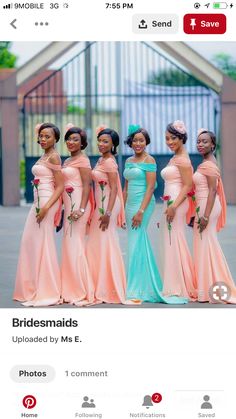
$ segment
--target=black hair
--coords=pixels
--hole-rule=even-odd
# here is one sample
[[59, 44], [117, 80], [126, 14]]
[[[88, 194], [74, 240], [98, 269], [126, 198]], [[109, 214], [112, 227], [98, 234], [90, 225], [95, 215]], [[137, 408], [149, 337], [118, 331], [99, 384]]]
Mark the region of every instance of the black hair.
[[114, 155], [118, 154], [117, 153], [116, 147], [117, 148], [119, 144], [119, 137], [118, 133], [114, 130], [109, 128], [106, 128], [104, 129], [98, 133], [97, 138], [97, 140], [100, 136], [105, 135], [105, 134], [110, 136], [113, 144], [111, 151], [112, 154]]
[[53, 130], [56, 141], [57, 142], [59, 141], [60, 137], [60, 131], [58, 127], [51, 123], [44, 123], [39, 127], [38, 134], [38, 140], [39, 138], [40, 132], [44, 129], [45, 129], [49, 128]]
[[205, 133], [209, 135], [211, 139], [212, 143], [214, 147], [213, 151], [215, 151], [217, 145], [216, 140], [216, 134], [215, 136], [214, 132], [208, 130], [204, 130], [202, 131], [198, 134], [198, 138], [201, 134], [205, 134]]
[[70, 136], [70, 135], [75, 134], [79, 134], [81, 139], [81, 150], [83, 150], [87, 147], [88, 143], [87, 140], [87, 136], [86, 132], [82, 129], [78, 127], [71, 127], [66, 133], [64, 139], [64, 141], [67, 141]]
[[185, 144], [187, 140], [188, 136], [187, 137], [187, 133], [181, 133], [177, 130], [175, 128], [173, 125], [173, 123], [169, 123], [167, 126], [166, 131], [167, 131], [171, 134], [179, 138], [179, 139], [183, 141], [183, 144]]
[[139, 133], [142, 133], [145, 138], [146, 142], [146, 145], [150, 144], [151, 140], [150, 141], [150, 137], [147, 131], [143, 128], [140, 128], [138, 129], [128, 136], [125, 142], [125, 144], [127, 144], [131, 149], [132, 147], [132, 143], [135, 135]]

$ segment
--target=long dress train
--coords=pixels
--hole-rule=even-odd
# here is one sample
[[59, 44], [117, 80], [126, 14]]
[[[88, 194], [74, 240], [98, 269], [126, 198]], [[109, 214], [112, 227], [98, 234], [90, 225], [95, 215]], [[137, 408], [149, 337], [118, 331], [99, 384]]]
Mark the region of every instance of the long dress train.
[[[217, 231], [224, 227], [226, 218], [226, 203], [219, 169], [215, 163], [211, 161], [206, 161], [199, 165], [193, 177], [195, 187], [196, 205], [200, 208], [199, 213], [200, 217], [204, 215], [209, 191], [207, 180], [207, 176], [212, 176], [218, 178], [217, 193], [213, 207], [210, 215], [208, 224], [205, 230], [200, 235], [196, 222], [194, 228], [194, 258], [198, 292], [198, 300], [202, 302], [208, 302], [217, 303], [224, 302], [236, 304], [236, 286], [232, 277], [224, 255], [217, 238]], [[223, 293], [219, 296], [214, 292], [213, 285], [220, 282]], [[230, 289], [230, 298], [227, 292], [225, 294], [225, 302], [224, 299], [224, 284]]]
[[[54, 226], [60, 205], [59, 199], [48, 211], [45, 217], [39, 225], [36, 221], [36, 207], [38, 207], [37, 192], [34, 187], [34, 201], [27, 218], [21, 242], [13, 299], [20, 301], [26, 306], [47, 306], [61, 303], [61, 292], [60, 271], [56, 251], [54, 236]], [[39, 181], [38, 189], [40, 209], [46, 204], [54, 192], [54, 180], [53, 171], [57, 170], [61, 170], [61, 166], [52, 164], [45, 160], [39, 160], [32, 168], [32, 172]]]
[[[91, 223], [87, 246], [87, 257], [90, 270], [95, 286], [95, 296], [97, 301], [109, 303], [129, 303], [125, 300], [126, 282], [125, 270], [118, 238], [117, 229], [117, 225], [121, 226], [125, 221], [122, 193], [118, 171], [118, 167], [114, 158], [110, 157], [106, 159], [100, 158], [92, 172], [92, 176], [95, 183], [95, 198], [96, 206]], [[99, 227], [100, 223], [99, 219], [102, 215], [98, 208], [106, 210], [108, 203], [110, 190], [107, 173], [112, 172], [117, 174], [117, 182], [118, 192], [111, 216], [108, 228], [103, 232]], [[102, 181], [105, 182], [103, 186], [98, 183]]]
[[[163, 278], [163, 294], [167, 296], [174, 295], [185, 297], [193, 301], [197, 300], [196, 282], [192, 257], [189, 250], [185, 236], [186, 222], [186, 218], [189, 208], [189, 201], [187, 198], [176, 210], [175, 216], [173, 221], [171, 224], [171, 230], [168, 230], [168, 226], [164, 216], [163, 215], [164, 229], [164, 243]], [[189, 158], [181, 156], [176, 156], [171, 158], [168, 165], [160, 172], [165, 182], [164, 195], [169, 196], [171, 200], [175, 200], [179, 194], [183, 186], [181, 177], [178, 166], [187, 167], [191, 167], [191, 163]], [[165, 212], [167, 204], [164, 200], [163, 209], [163, 213]]]
[[[64, 301], [79, 306], [90, 304], [94, 303], [94, 285], [90, 273], [85, 253], [86, 226], [90, 217], [92, 206], [92, 199], [88, 201], [84, 214], [76, 221], [73, 221], [70, 225], [68, 218], [71, 212], [71, 200], [74, 205], [73, 210], [79, 210], [83, 190], [83, 186], [79, 168], [91, 169], [89, 160], [86, 155], [82, 154], [80, 156], [67, 159], [64, 163], [62, 170], [65, 182], [65, 188], [63, 194], [63, 199], [65, 212], [64, 217], [64, 232], [62, 244], [61, 278], [62, 284], [62, 297]], [[72, 187], [71, 198], [66, 191], [66, 187]]]
[[132, 219], [139, 209], [143, 200], [146, 190], [147, 185], [146, 180], [146, 172], [156, 172], [156, 164], [148, 163], [138, 163], [127, 161], [125, 167], [124, 176], [128, 183], [127, 199], [125, 208], [126, 212], [126, 218], [128, 230], [128, 250], [127, 273], [127, 299], [135, 298], [147, 302], [159, 302], [169, 304], [182, 304], [187, 303], [187, 299], [174, 296], [166, 297], [162, 296], [162, 281], [156, 263], [148, 236], [147, 231], [148, 226], [155, 207], [155, 199], [153, 195], [151, 200], [143, 215], [142, 224], [136, 229], [132, 229]]

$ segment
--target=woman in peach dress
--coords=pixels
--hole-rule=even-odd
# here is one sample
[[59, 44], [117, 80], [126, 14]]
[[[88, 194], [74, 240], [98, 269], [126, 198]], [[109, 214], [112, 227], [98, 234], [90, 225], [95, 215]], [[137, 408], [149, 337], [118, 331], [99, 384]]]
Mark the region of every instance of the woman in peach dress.
[[92, 182], [90, 161], [86, 155], [81, 151], [87, 147], [87, 135], [82, 129], [75, 127], [70, 127], [65, 134], [65, 140], [68, 150], [71, 154], [71, 157], [65, 160], [62, 170], [65, 184], [63, 195], [63, 199], [65, 212], [64, 217], [64, 233], [62, 247], [62, 261], [61, 268], [62, 290], [62, 297], [64, 301], [79, 306], [92, 304], [94, 300], [94, 287], [85, 255], [85, 244], [86, 228], [92, 209], [92, 199], [91, 182]]
[[118, 167], [115, 159], [116, 149], [119, 144], [119, 137], [115, 130], [107, 128], [102, 128], [97, 130], [98, 149], [102, 156], [98, 161], [95, 167], [92, 171], [92, 175], [95, 185], [95, 198], [96, 206], [90, 227], [90, 231], [87, 246], [87, 255], [88, 263], [95, 286], [95, 296], [97, 302], [116, 303], [125, 303], [126, 281], [125, 270], [118, 238], [117, 227], [124, 225], [125, 221], [124, 209], [122, 191], [118, 171]]
[[185, 126], [182, 121], [175, 121], [167, 126], [166, 133], [166, 144], [174, 154], [165, 168], [160, 172], [165, 182], [164, 195], [164, 208], [165, 218], [163, 227], [164, 241], [163, 280], [163, 294], [167, 296], [175, 295], [188, 298], [193, 301], [197, 299], [196, 285], [193, 261], [187, 243], [185, 235], [186, 219], [191, 201], [186, 198], [188, 193], [192, 187], [192, 179], [193, 169], [188, 155], [184, 145], [187, 139], [187, 134]]
[[197, 282], [198, 294], [198, 300], [202, 302], [223, 303], [231, 303], [236, 304], [236, 287], [232, 277], [224, 255], [217, 238], [217, 231], [224, 227], [226, 219], [226, 204], [223, 186], [217, 162], [213, 154], [216, 146], [216, 137], [211, 131], [205, 130], [201, 130], [197, 140], [197, 149], [203, 158], [203, 162], [199, 165], [193, 177], [195, 188], [195, 192], [197, 212], [197, 221], [194, 227], [194, 258]]
[[60, 202], [59, 198], [63, 190], [63, 177], [61, 171], [61, 162], [60, 157], [54, 148], [56, 143], [60, 137], [60, 130], [53, 124], [49, 123], [45, 123], [39, 126], [38, 133], [38, 141], [44, 151], [44, 154], [31, 169], [34, 175], [34, 202], [27, 218], [21, 243], [20, 252], [17, 270], [15, 289], [13, 298], [21, 302], [26, 306], [45, 306], [59, 304], [61, 299], [61, 292], [60, 271], [58, 263], [54, 238], [54, 227], [60, 219]]

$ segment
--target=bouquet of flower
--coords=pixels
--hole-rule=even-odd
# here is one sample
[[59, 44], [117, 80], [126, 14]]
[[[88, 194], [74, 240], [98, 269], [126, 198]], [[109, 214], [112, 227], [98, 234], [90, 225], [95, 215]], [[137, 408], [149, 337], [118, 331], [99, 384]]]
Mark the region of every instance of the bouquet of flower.
[[[167, 203], [167, 207], [169, 207], [172, 203], [173, 205], [173, 202], [175, 201], [171, 200], [171, 196], [169, 195], [165, 195], [161, 197], [161, 199], [162, 201]], [[171, 246], [171, 234], [172, 226], [170, 222], [167, 223], [167, 224], [169, 235], [169, 240]]]
[[101, 207], [99, 207], [99, 211], [101, 215], [104, 215], [105, 214], [104, 203], [106, 196], [104, 193], [105, 185], [106, 187], [107, 183], [105, 180], [102, 180], [98, 182], [99, 185], [101, 189], [102, 195], [101, 203]]
[[[36, 211], [36, 215], [39, 214], [40, 210], [40, 200], [38, 187], [40, 182], [40, 179], [36, 178], [31, 182], [33, 187], [34, 189], [35, 187], [37, 198], [37, 206], [35, 207]], [[39, 229], [40, 227], [40, 222], [39, 224]]]
[[73, 222], [72, 215], [75, 204], [75, 203], [72, 202], [72, 194], [74, 190], [75, 189], [71, 186], [69, 186], [65, 188], [65, 190], [68, 195], [70, 199], [71, 205], [70, 215], [67, 218], [69, 222], [70, 226], [70, 238], [72, 235], [72, 226]]

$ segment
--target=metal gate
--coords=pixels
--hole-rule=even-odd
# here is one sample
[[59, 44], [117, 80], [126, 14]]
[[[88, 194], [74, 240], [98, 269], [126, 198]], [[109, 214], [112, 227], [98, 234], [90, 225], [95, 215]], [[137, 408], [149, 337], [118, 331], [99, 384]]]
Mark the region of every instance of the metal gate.
[[2, 129], [0, 126], [0, 205], [3, 205], [3, 179], [2, 162]]
[[151, 135], [150, 154], [165, 157], [168, 153], [165, 143], [165, 128], [168, 123], [176, 119], [183, 119], [187, 125], [189, 137], [187, 144], [188, 151], [192, 154], [196, 153], [195, 142], [198, 128], [205, 127], [214, 131], [218, 134], [220, 108], [218, 95], [207, 86], [186, 71], [179, 63], [175, 62], [152, 43], [138, 42], [96, 42], [81, 44], [79, 52], [55, 71], [51, 71], [45, 79], [28, 91], [23, 100], [22, 117], [23, 154], [26, 161], [26, 199], [31, 200], [31, 190], [29, 186], [30, 168], [36, 158], [41, 153], [35, 137], [34, 128], [37, 123], [49, 121], [55, 123], [61, 131], [63, 137], [58, 145], [58, 150], [62, 156], [67, 154], [63, 139], [66, 124], [70, 122], [87, 130], [89, 141], [87, 151], [90, 156], [97, 155], [95, 128], [101, 123], [117, 130], [120, 134], [121, 141], [119, 163], [123, 157], [131, 152], [124, 144], [129, 124], [138, 124], [146, 128]]

